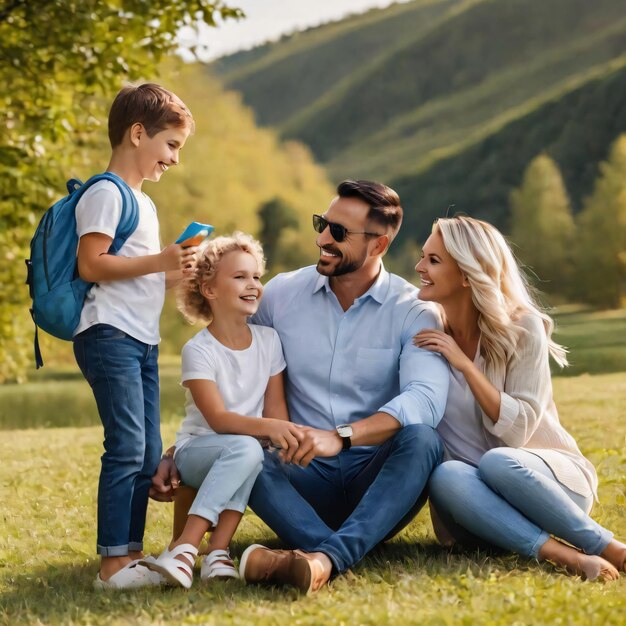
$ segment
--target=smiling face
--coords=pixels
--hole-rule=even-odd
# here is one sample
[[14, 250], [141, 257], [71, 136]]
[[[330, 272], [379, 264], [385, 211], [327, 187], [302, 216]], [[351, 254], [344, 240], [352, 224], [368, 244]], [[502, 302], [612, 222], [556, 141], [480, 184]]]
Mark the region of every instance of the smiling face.
[[212, 279], [203, 288], [202, 293], [209, 301], [214, 318], [220, 315], [241, 315], [245, 317], [251, 316], [257, 311], [263, 291], [263, 287], [260, 280], [261, 272], [256, 260], [252, 254], [239, 250], [233, 250], [223, 255]]
[[435, 231], [427, 240], [422, 249], [422, 257], [415, 268], [420, 277], [421, 283], [419, 295], [420, 300], [432, 301], [443, 304], [458, 298], [466, 297], [468, 284], [457, 263], [447, 251], [440, 233]]
[[170, 166], [178, 164], [180, 151], [184, 145], [190, 133], [190, 128], [186, 126], [180, 127], [171, 126], [157, 133], [150, 137], [141, 124], [135, 124], [131, 129], [131, 138], [137, 150], [136, 155], [136, 161], [141, 179], [157, 182], [161, 176]]
[[329, 222], [340, 224], [349, 231], [342, 242], [338, 242], [332, 237], [329, 226], [325, 228], [323, 232], [318, 235], [316, 242], [321, 251], [317, 266], [317, 271], [324, 276], [340, 276], [357, 271], [368, 262], [370, 249], [374, 247], [376, 238], [369, 235], [356, 233], [376, 231], [376, 225], [368, 224], [369, 206], [361, 199], [351, 197], [347, 198], [337, 197], [331, 203], [323, 217]]

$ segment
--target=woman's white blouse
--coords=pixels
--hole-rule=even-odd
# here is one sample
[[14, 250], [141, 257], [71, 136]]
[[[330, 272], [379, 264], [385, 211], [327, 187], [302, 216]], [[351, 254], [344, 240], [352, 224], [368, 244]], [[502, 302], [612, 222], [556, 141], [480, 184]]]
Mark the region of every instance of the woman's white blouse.
[[[436, 428], [443, 440], [445, 448], [444, 460], [459, 460], [477, 467], [480, 459], [486, 451], [492, 448], [502, 446], [502, 442], [483, 427], [482, 412], [471, 391], [462, 372], [450, 366], [450, 380], [446, 407], [443, 418]], [[473, 363], [480, 369], [484, 370], [484, 360], [480, 355], [480, 349], [478, 349]]]
[[[581, 453], [574, 439], [561, 425], [553, 398], [549, 361], [548, 344], [542, 321], [538, 316], [528, 314], [516, 323], [522, 328], [516, 351], [507, 365], [505, 380], [492, 382], [500, 391], [501, 400], [499, 417], [496, 423], [484, 414], [474, 399], [462, 373], [450, 367], [450, 389], [445, 414], [437, 429], [445, 444], [447, 458], [458, 459], [477, 466], [481, 456], [491, 448], [502, 446], [521, 448], [535, 454], [544, 460], [560, 483], [575, 492], [586, 497], [593, 494], [597, 498], [597, 477], [594, 467]], [[484, 359], [477, 355], [474, 363], [484, 372]]]

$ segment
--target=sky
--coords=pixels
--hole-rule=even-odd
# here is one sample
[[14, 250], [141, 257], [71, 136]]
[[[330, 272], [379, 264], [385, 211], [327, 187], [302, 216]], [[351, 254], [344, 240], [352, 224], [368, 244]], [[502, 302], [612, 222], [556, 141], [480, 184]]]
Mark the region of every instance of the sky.
[[[361, 13], [373, 7], [383, 7], [392, 4], [394, 0], [227, 0], [228, 5], [240, 8], [245, 12], [246, 18], [239, 21], [229, 20], [217, 28], [201, 27], [198, 43], [203, 46], [203, 52], [197, 55], [205, 61], [240, 50], [250, 48], [269, 40], [279, 39], [281, 35], [330, 21], [334, 21], [352, 13]], [[191, 43], [193, 37], [188, 31], [180, 34], [182, 45]]]

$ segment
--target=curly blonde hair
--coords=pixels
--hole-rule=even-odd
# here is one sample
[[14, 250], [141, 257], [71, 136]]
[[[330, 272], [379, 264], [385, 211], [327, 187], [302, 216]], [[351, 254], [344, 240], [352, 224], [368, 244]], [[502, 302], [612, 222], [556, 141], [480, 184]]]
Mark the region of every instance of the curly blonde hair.
[[468, 281], [472, 291], [472, 300], [479, 313], [478, 325], [481, 332], [481, 351], [486, 361], [486, 375], [492, 382], [504, 376], [507, 363], [514, 354], [520, 333], [525, 332], [516, 322], [525, 314], [534, 314], [542, 320], [548, 342], [549, 353], [562, 368], [567, 365], [566, 349], [551, 339], [554, 326], [553, 320], [541, 310], [532, 294], [533, 290], [521, 270], [508, 244], [502, 234], [489, 223], [466, 216], [438, 219], [433, 225], [432, 232], [441, 234], [446, 249], [456, 262]]
[[200, 248], [196, 255], [194, 266], [195, 271], [191, 277], [181, 283], [177, 293], [177, 300], [178, 308], [189, 323], [194, 324], [198, 322], [210, 324], [213, 318], [209, 301], [201, 294], [201, 287], [212, 280], [218, 270], [220, 262], [225, 254], [237, 250], [251, 254], [257, 262], [260, 274], [264, 274], [266, 262], [261, 244], [250, 235], [240, 232], [235, 232], [230, 236], [221, 236], [209, 241]]

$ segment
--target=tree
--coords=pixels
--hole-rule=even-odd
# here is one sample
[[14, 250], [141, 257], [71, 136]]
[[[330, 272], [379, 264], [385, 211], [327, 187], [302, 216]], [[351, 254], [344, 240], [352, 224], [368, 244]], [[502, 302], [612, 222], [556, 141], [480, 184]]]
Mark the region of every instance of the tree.
[[600, 164], [600, 173], [591, 196], [586, 201], [578, 221], [579, 238], [577, 272], [581, 298], [592, 304], [605, 307], [626, 307], [626, 135], [620, 135], [611, 148], [608, 160]]
[[282, 231], [288, 228], [297, 228], [298, 221], [293, 208], [288, 205], [285, 201], [278, 197], [275, 197], [259, 206], [258, 213], [261, 224], [259, 236], [264, 248], [264, 252], [270, 268], [280, 264], [279, 253], [279, 242], [281, 238]]
[[511, 210], [511, 235], [513, 242], [517, 247], [516, 252], [521, 261], [536, 274], [547, 292], [563, 295], [570, 295], [573, 272], [573, 245], [575, 234], [575, 224], [564, 184], [556, 162], [544, 153], [533, 159], [525, 171], [521, 187], [510, 194]]
[[175, 34], [183, 26], [195, 26], [200, 20], [214, 26], [217, 15], [225, 18], [242, 16], [241, 11], [227, 7], [219, 0], [49, 0], [45, 2], [31, 2], [27, 0], [0, 0], [0, 82], [5, 86], [0, 113], [0, 309], [0, 381], [22, 379], [30, 358], [33, 326], [24, 322], [27, 294], [24, 286], [24, 258], [28, 256], [27, 243], [41, 212], [63, 192], [63, 173], [68, 160], [103, 122], [102, 97], [109, 101], [125, 80], [134, 80], [153, 74], [161, 58], [178, 47]]

